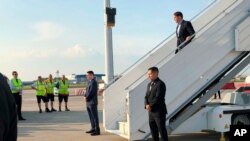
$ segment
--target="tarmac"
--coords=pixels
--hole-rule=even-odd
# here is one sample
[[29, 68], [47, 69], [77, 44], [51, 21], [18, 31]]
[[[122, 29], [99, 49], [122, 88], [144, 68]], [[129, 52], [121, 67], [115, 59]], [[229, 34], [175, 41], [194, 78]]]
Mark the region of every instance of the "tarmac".
[[[101, 131], [101, 135], [93, 137], [85, 133], [90, 127], [89, 118], [86, 109], [86, 104], [84, 101], [82, 96], [71, 96], [69, 99], [69, 107], [71, 111], [68, 112], [64, 111], [64, 103], [62, 106], [62, 112], [56, 112], [48, 113], [44, 112], [39, 114], [34, 90], [27, 90], [23, 92], [23, 105], [22, 109], [23, 113], [23, 117], [27, 119], [26, 121], [19, 121], [18, 126], [18, 141], [126, 141], [128, 140], [117, 135], [112, 134], [105, 132], [102, 123], [102, 109], [103, 105], [102, 96], [99, 96], [99, 106], [98, 104], [100, 123]], [[170, 135], [169, 138], [170, 141], [219, 141], [220, 135], [217, 133], [194, 133], [190, 134], [186, 134]], [[58, 109], [58, 100], [56, 96], [54, 105], [55, 109]], [[42, 102], [43, 112], [44, 110], [44, 105]], [[75, 89], [70, 89], [72, 93]]]

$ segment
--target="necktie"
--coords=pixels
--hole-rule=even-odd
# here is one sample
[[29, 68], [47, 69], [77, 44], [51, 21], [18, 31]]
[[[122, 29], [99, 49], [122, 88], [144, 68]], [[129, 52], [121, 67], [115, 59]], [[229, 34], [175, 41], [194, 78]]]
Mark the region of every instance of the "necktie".
[[182, 25], [178, 24], [177, 29], [177, 37], [179, 37], [180, 27]]
[[151, 82], [150, 87], [150, 92], [152, 88], [152, 87], [154, 84], [154, 82]]
[[17, 84], [18, 83], [18, 79], [16, 79]]
[[88, 84], [86, 88], [86, 91], [84, 95], [86, 96], [86, 93], [88, 93], [88, 89], [89, 89], [90, 82], [88, 82]]

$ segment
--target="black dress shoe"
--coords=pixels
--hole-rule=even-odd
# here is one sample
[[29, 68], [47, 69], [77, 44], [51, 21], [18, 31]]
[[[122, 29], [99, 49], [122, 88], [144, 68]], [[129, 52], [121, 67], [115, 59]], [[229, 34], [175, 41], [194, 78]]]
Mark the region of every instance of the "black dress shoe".
[[19, 119], [20, 121], [25, 120], [27, 120], [25, 118], [21, 117]]
[[52, 112], [56, 112], [57, 110], [53, 108], [51, 110]]
[[95, 132], [91, 133], [91, 136], [95, 136], [100, 135], [100, 132]]
[[86, 133], [94, 133], [96, 131], [94, 130], [90, 130], [88, 131], [84, 132]]
[[39, 113], [42, 113], [42, 109], [41, 110], [40, 108]]
[[45, 111], [48, 113], [51, 112], [47, 107]]

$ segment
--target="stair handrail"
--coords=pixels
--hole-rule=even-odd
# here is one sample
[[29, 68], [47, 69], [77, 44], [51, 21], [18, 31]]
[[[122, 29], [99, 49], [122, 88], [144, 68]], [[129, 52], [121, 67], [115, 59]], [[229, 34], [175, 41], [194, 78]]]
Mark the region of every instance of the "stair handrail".
[[[162, 59], [157, 63], [153, 66], [157, 66], [165, 60], [169, 58], [169, 56], [170, 58], [173, 53], [174, 55], [176, 50], [177, 50], [181, 51], [180, 50], [183, 46], [184, 45], [189, 42], [191, 41], [189, 40], [187, 40], [185, 41], [179, 45], [176, 49], [172, 50], [167, 56]], [[147, 71], [144, 72], [146, 73], [144, 73], [137, 79], [127, 87], [124, 89], [128, 91], [128, 89], [129, 91], [131, 86], [132, 86], [141, 79], [147, 74]], [[195, 39], [192, 40], [196, 40], [197, 39], [193, 37], [195, 37], [196, 33], [195, 33], [190, 37]]]
[[[141, 62], [144, 60], [158, 49], [163, 46], [162, 45], [162, 44], [173, 38], [176, 33], [174, 32], [165, 39], [158, 44], [152, 49], [145, 54], [129, 67], [126, 69], [121, 73], [113, 78], [105, 87], [105, 89], [106, 89], [119, 79], [136, 66]], [[212, 2], [200, 12], [194, 16], [192, 17], [190, 21], [192, 21], [199, 17], [201, 15], [205, 12], [213, 5], [218, 1], [216, 0], [215, 0]], [[172, 53], [171, 51], [170, 55]], [[179, 46], [180, 47], [182, 44]]]
[[[205, 25], [202, 27], [194, 34], [191, 36], [193, 37], [199, 33], [211, 23], [215, 20], [221, 15], [224, 13], [226, 13], [226, 10], [223, 10], [223, 11], [218, 14], [218, 15]], [[136, 80], [130, 85], [125, 89], [129, 92], [131, 90], [130, 88], [138, 81], [144, 76], [146, 76], [144, 75], [148, 72], [146, 72]], [[165, 57], [157, 63], [156, 64], [155, 66], [159, 65], [160, 63], [167, 59], [170, 55], [169, 55]], [[210, 8], [217, 0], [213, 1], [208, 7], [206, 7], [204, 11]], [[143, 140], [144, 140], [152, 133], [148, 133]], [[185, 41], [185, 42], [177, 47], [178, 48], [179, 48], [188, 41]], [[234, 3], [229, 6], [230, 7], [236, 3]], [[193, 41], [197, 39], [197, 37], [193, 39]], [[170, 54], [171, 54], [174, 52], [172, 51]], [[137, 129], [140, 130], [140, 129], [141, 128]], [[199, 13], [198, 15], [200, 15]]]
[[[194, 34], [191, 36], [193, 37], [199, 33], [211, 23], [215, 20], [222, 14], [226, 12], [226, 10], [223, 10], [223, 11], [218, 14], [218, 15], [205, 25], [202, 27]], [[128, 93], [134, 88], [130, 88], [132, 87], [147, 74], [147, 70], [145, 70], [145, 73], [144, 73], [137, 79], [127, 87], [125, 89]], [[173, 54], [174, 51], [173, 51], [170, 53], [171, 54], [165, 57], [157, 63], [154, 65], [157, 66], [161, 63], [167, 59], [168, 59], [168, 57], [172, 54]], [[184, 42], [180, 45], [176, 48], [179, 48], [184, 44], [188, 41], [186, 41]], [[190, 44], [193, 44], [191, 43], [198, 39], [198, 37], [197, 37], [196, 36]], [[233, 4], [228, 7], [230, 7], [234, 4], [233, 2]]]
[[158, 44], [152, 49], [149, 51], [144, 55], [140, 58], [134, 63], [129, 67], [123, 71], [123, 72], [116, 76], [107, 84], [105, 88], [107, 88], [111, 85], [117, 80], [121, 77], [128, 72], [138, 64], [143, 61], [143, 60], [149, 56], [155, 51], [159, 48], [161, 47], [161, 45], [169, 40], [174, 37], [175, 33], [172, 33], [172, 34]]
[[[198, 39], [198, 37], [194, 37], [209, 25], [221, 15], [224, 13], [226, 13], [226, 10], [223, 11], [216, 16], [216, 17], [211, 20], [197, 31], [197, 32], [192, 35], [191, 38], [193, 38], [192, 42], [190, 44], [194, 41]], [[147, 72], [145, 69], [145, 73], [144, 73], [137, 79], [127, 87], [124, 89], [128, 91], [130, 90], [130, 86], [131, 87], [144, 76]], [[164, 61], [170, 57], [171, 53], [172, 55], [174, 51], [175, 50], [171, 51], [169, 55], [168, 55], [162, 59], [157, 63], [153, 66], [157, 66]], [[182, 46], [188, 42], [190, 41], [188, 40], [187, 40], [181, 44], [177, 47], [177, 49], [181, 49]], [[212, 6], [212, 4], [210, 4], [209, 7]], [[230, 7], [234, 4], [233, 2], [233, 4], [228, 7]], [[206, 7], [206, 11], [207, 9], [208, 7]], [[214, 0], [216, 1], [218, 0]]]

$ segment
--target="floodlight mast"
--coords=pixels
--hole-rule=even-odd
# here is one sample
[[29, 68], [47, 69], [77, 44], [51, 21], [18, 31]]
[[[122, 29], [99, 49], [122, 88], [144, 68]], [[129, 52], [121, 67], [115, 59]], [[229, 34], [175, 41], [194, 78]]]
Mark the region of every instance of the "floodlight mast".
[[105, 79], [106, 77], [105, 82], [107, 85], [114, 77], [114, 71], [113, 54], [113, 48], [112, 31], [112, 26], [109, 26], [107, 20], [107, 16], [106, 9], [111, 7], [110, 4], [110, 0], [104, 0], [104, 27], [105, 43], [105, 76], [106, 74]]

